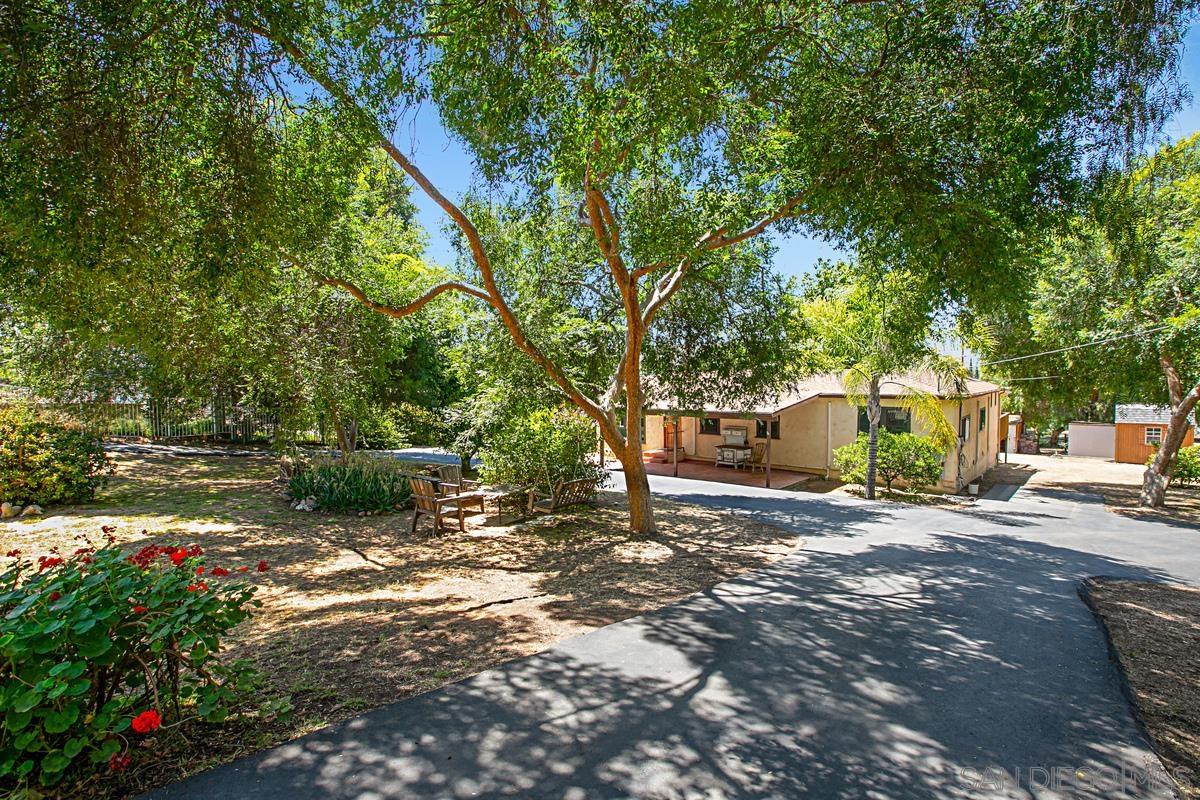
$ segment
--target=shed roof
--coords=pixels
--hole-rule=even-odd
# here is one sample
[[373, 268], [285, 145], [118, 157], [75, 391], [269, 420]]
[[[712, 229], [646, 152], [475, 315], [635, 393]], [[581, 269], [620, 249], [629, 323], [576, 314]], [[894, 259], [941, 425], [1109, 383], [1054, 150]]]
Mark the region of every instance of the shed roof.
[[[1115, 408], [1115, 422], [1133, 424], [1168, 424], [1170, 420], [1170, 407], [1145, 404], [1118, 404]], [[1195, 424], [1194, 414], [1190, 414], [1188, 418], [1190, 424]]]

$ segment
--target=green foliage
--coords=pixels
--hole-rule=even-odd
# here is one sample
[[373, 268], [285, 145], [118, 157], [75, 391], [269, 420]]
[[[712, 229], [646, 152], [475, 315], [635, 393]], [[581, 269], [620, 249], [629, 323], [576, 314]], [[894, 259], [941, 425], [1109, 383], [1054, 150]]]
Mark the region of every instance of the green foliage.
[[[1019, 407], [1032, 422], [1056, 428], [1073, 419], [1110, 420], [1113, 403], [1140, 402], [1167, 404], [1170, 400], [1160, 358], [1169, 357], [1182, 382], [1184, 394], [1200, 380], [1200, 132], [1135, 162], [1130, 170], [1107, 175], [1089, 212], [1079, 216], [1069, 230], [1039, 250], [1031, 273], [1036, 280], [1024, 306], [995, 320], [1003, 356], [1041, 355], [996, 365], [990, 371], [1001, 379], [1055, 375], [1056, 379], [1019, 381]], [[1077, 346], [1101, 341], [1097, 346]]]
[[576, 411], [567, 409], [552, 410], [543, 409], [515, 419], [489, 436], [480, 454], [482, 462], [481, 477], [489, 483], [535, 486], [543, 491], [550, 491], [559, 481], [592, 478], [602, 481], [607, 480], [607, 473], [597, 464], [598, 440], [595, 424]]
[[[1182, 448], [1177, 452], [1170, 483], [1178, 487], [1184, 487], [1200, 485], [1200, 444]], [[1147, 467], [1155, 460], [1153, 453], [1147, 461]]]
[[104, 485], [112, 467], [99, 440], [63, 414], [23, 405], [0, 406], [0, 500], [21, 504], [31, 503], [46, 504], [85, 502], [93, 498], [96, 490]]
[[122, 770], [135, 758], [152, 757], [153, 751], [135, 747], [159, 726], [153, 715], [169, 727], [192, 718], [218, 723], [240, 709], [256, 679], [244, 662], [224, 663], [218, 656], [224, 636], [251, 613], [255, 589], [228, 569], [207, 567], [198, 548], [148, 546], [131, 557], [114, 546], [110, 543], [99, 549], [83, 548], [71, 556], [43, 556], [34, 564], [12, 552], [12, 562], [0, 577], [0, 693], [0, 773], [20, 787], [46, 786]]
[[317, 509], [338, 513], [368, 511], [391, 511], [406, 502], [411, 494], [408, 468], [401, 462], [391, 459], [359, 454], [350, 456], [346, 461], [321, 458], [297, 472], [289, 481], [288, 492], [295, 501], [315, 497]]
[[[915, 490], [937, 484], [941, 478], [945, 451], [929, 439], [908, 433], [892, 433], [884, 430], [879, 432], [877, 472], [890, 492], [895, 481], [902, 480], [908, 488]], [[836, 466], [840, 470], [842, 479], [849, 482], [864, 483], [867, 475], [869, 439], [866, 433], [861, 433], [853, 443], [836, 449], [834, 453]]]

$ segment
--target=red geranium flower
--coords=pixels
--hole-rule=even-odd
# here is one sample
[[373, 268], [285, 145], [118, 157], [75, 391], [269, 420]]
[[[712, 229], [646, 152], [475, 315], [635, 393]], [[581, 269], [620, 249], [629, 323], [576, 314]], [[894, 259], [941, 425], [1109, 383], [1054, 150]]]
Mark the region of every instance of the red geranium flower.
[[49, 596], [50, 601], [56, 601], [61, 598], [61, 593], [57, 591], [52, 591]]
[[169, 551], [169, 557], [173, 565], [180, 566], [187, 556], [186, 551], [181, 548], [180, 549]]
[[132, 719], [131, 727], [136, 733], [143, 734], [152, 732], [160, 726], [161, 722], [161, 717], [156, 710], [147, 710]]
[[17, 549], [12, 549], [6, 553], [6, 557], [13, 558], [19, 558], [21, 554], [21, 551]]
[[242, 573], [246, 572], [250, 569], [249, 568], [248, 566], [238, 566], [237, 570]]
[[257, 565], [256, 570], [259, 572], [266, 572], [269, 568], [268, 563], [264, 560], [260, 560]]
[[142, 605], [135, 605], [132, 609], [134, 613], [140, 614], [145, 613], [149, 610], [146, 606]]
[[111, 772], [117, 773], [122, 772], [128, 767], [131, 761], [131, 756], [128, 753], [124, 754], [115, 754], [110, 758], [108, 763]]
[[229, 570], [221, 567], [214, 567], [210, 572], [211, 575], [215, 577], [223, 577], [230, 575]]
[[200, 566], [196, 568], [195, 574], [198, 576], [203, 575], [205, 571], [205, 567], [204, 566]]

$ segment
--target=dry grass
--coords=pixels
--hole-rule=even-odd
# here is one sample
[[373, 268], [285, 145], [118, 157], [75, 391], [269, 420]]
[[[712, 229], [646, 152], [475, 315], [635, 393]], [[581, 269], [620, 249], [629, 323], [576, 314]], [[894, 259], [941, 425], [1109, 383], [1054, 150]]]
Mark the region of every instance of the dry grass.
[[1128, 681], [1137, 710], [1166, 766], [1186, 798], [1200, 798], [1200, 588], [1147, 582], [1099, 579], [1089, 581], [1086, 588], [1091, 604], [1107, 630]]
[[268, 458], [132, 456], [120, 460], [116, 479], [94, 504], [0, 525], [0, 549], [20, 547], [28, 556], [73, 544], [75, 535], [98, 533], [100, 525], [113, 525], [120, 544], [134, 548], [149, 543], [198, 543], [215, 564], [269, 561], [272, 569], [261, 577], [263, 608], [231, 641], [229, 655], [253, 659], [264, 673], [267, 693], [291, 696], [295, 710], [291, 719], [260, 728], [232, 725], [191, 729], [188, 746], [169, 745], [155, 766], [131, 771], [124, 785], [104, 787], [100, 794], [119, 795], [161, 784], [389, 702], [429, 690], [509, 660], [543, 650], [552, 643], [671, 602], [737, 574], [781, 558], [798, 545], [795, 535], [742, 517], [690, 505], [657, 501], [660, 534], [637, 541], [626, 535], [623, 496], [603, 492], [596, 504], [513, 527], [490, 526], [479, 516], [466, 532], [431, 536], [425, 520], [417, 534], [410, 534], [411, 513], [362, 518], [290, 511], [273, 479], [276, 465]]

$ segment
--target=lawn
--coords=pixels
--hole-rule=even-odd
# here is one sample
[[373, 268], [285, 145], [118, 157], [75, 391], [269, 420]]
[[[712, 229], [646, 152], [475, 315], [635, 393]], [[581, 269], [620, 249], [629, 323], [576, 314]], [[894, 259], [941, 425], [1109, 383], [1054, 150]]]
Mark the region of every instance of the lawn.
[[173, 741], [160, 742], [159, 758], [141, 758], [119, 784], [92, 785], [88, 791], [95, 796], [122, 796], [156, 786], [384, 704], [436, 688], [509, 660], [543, 650], [554, 642], [671, 602], [732, 576], [779, 559], [799, 546], [795, 535], [742, 517], [696, 506], [657, 501], [660, 534], [635, 541], [625, 533], [621, 494], [603, 492], [594, 505], [506, 528], [478, 516], [467, 532], [431, 536], [426, 520], [416, 535], [410, 533], [411, 513], [362, 518], [290, 510], [275, 479], [277, 463], [267, 456], [225, 457], [121, 455], [114, 480], [91, 505], [57, 510], [44, 518], [7, 521], [0, 526], [0, 549], [19, 548], [33, 557], [55, 546], [74, 549], [77, 535], [97, 535], [101, 525], [113, 525], [120, 545], [199, 543], [214, 563], [271, 563], [270, 571], [258, 576], [264, 608], [231, 639], [228, 656], [250, 658], [264, 673], [266, 694], [291, 696], [292, 716], [267, 723], [250, 720], [218, 727], [192, 725]]

